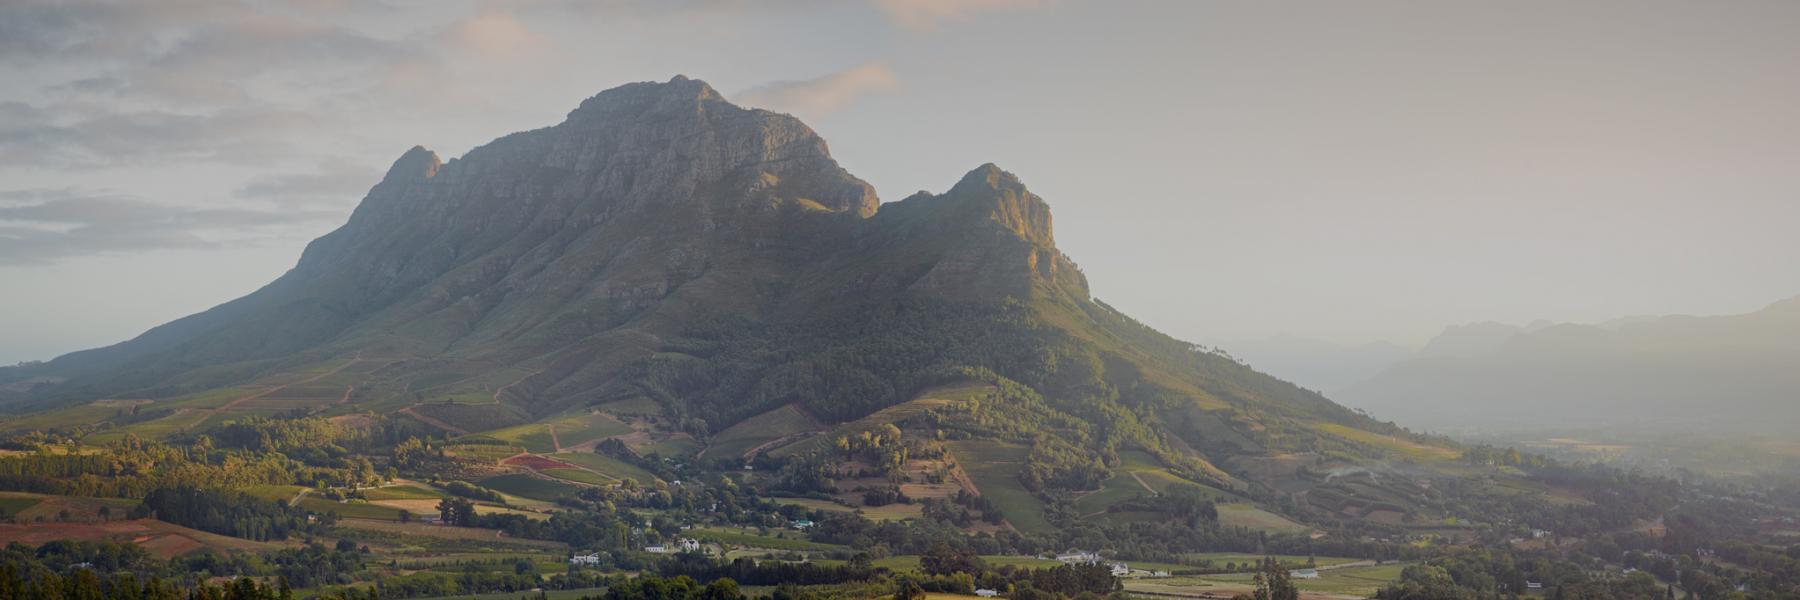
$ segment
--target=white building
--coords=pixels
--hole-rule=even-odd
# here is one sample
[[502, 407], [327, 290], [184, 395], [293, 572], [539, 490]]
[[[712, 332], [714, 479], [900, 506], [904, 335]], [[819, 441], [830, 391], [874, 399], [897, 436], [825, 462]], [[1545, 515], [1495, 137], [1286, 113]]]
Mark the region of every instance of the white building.
[[1128, 575], [1130, 571], [1128, 564], [1123, 562], [1112, 562], [1110, 564], [1111, 574], [1116, 577], [1122, 577]]
[[1097, 553], [1085, 551], [1077, 551], [1069, 553], [1060, 554], [1055, 557], [1055, 560], [1068, 564], [1088, 564], [1100, 562], [1101, 558]]
[[1290, 577], [1298, 579], [1316, 579], [1320, 577], [1319, 572], [1315, 569], [1307, 568], [1309, 569], [1301, 569], [1290, 571]]
[[998, 590], [982, 588], [974, 591], [977, 596], [985, 598], [990, 598], [998, 596]]
[[697, 540], [689, 538], [680, 538], [672, 545], [652, 545], [644, 547], [644, 551], [655, 554], [667, 554], [681, 552], [688, 552], [699, 551], [701, 548], [701, 543]]
[[569, 562], [576, 565], [595, 566], [601, 564], [601, 556], [598, 552], [585, 555], [577, 555], [570, 557]]

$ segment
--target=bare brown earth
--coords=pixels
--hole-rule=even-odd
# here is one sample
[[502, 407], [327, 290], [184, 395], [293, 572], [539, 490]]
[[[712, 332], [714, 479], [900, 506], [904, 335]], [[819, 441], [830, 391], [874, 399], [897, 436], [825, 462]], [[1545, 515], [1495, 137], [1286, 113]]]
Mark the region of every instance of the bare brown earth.
[[152, 519], [76, 522], [36, 522], [25, 524], [0, 524], [0, 543], [20, 542], [29, 545], [36, 545], [59, 539], [94, 541], [134, 542], [157, 556], [165, 558], [207, 548], [222, 550], [240, 550], [259, 551], [290, 544], [283, 542], [257, 542], [199, 531]]

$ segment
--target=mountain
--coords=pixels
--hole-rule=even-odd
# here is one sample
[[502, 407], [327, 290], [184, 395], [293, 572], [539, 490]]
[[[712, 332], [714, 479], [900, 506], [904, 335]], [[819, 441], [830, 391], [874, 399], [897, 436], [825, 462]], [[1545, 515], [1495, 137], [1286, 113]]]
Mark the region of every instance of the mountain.
[[1233, 360], [1159, 333], [1091, 297], [1083, 272], [1056, 247], [1050, 207], [1015, 176], [989, 163], [971, 170], [946, 190], [882, 204], [871, 187], [839, 167], [817, 134], [791, 116], [732, 105], [704, 82], [678, 77], [667, 82], [626, 84], [589, 98], [557, 125], [504, 136], [450, 161], [418, 146], [399, 156], [342, 227], [310, 243], [293, 269], [260, 290], [114, 345], [0, 372], [20, 413], [4, 429], [45, 428], [152, 436], [196, 431], [236, 417], [303, 414], [410, 419], [450, 437], [523, 442], [525, 449], [547, 453], [612, 436], [638, 452], [683, 453], [730, 468], [762, 455], [793, 456], [846, 429], [895, 423], [910, 436], [956, 441], [965, 464], [987, 454], [1012, 457], [990, 486], [1024, 485], [1037, 493], [1125, 486], [1106, 498], [1129, 498], [1134, 487], [1182, 480], [1267, 503], [1281, 497], [1289, 515], [1338, 519], [1359, 513], [1342, 506], [1360, 493], [1389, 498], [1355, 506], [1393, 506], [1395, 494], [1370, 485], [1323, 495], [1312, 509], [1287, 495], [1319, 484], [1310, 474], [1400, 458], [1454, 458], [1447, 443], [1420, 439]]
[[1779, 431], [1800, 416], [1800, 375], [1792, 367], [1800, 362], [1800, 297], [1749, 314], [1708, 317], [1684, 316], [1636, 317], [1595, 325], [1562, 324], [1515, 328], [1491, 323], [1451, 330], [1428, 346], [1421, 357], [1401, 363], [1340, 394], [1345, 401], [1378, 414], [1392, 415], [1405, 424], [1438, 428], [1499, 427], [1522, 430], [1604, 426], [1617, 429], [1752, 431]]
[[1217, 345], [1234, 356], [1260, 368], [1302, 386], [1328, 393], [1362, 381], [1413, 355], [1414, 349], [1389, 342], [1373, 342], [1351, 345], [1289, 335], [1278, 335], [1263, 339], [1222, 342]]

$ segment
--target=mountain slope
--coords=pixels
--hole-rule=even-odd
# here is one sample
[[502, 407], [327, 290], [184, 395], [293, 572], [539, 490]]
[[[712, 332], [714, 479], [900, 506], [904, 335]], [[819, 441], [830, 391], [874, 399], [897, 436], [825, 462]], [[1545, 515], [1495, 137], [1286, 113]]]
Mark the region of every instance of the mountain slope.
[[[236, 415], [373, 411], [412, 419], [454, 434], [487, 431], [625, 405], [657, 415], [643, 426], [659, 436], [705, 438], [751, 417], [788, 406], [831, 424], [854, 420], [948, 385], [982, 384], [993, 393], [918, 415], [906, 427], [985, 439], [1029, 451], [1029, 467], [1019, 477], [1035, 486], [1081, 491], [1112, 475], [1129, 456], [1145, 456], [1189, 480], [1262, 497], [1305, 487], [1298, 473], [1418, 453], [1403, 432], [1237, 362], [1162, 334], [1093, 299], [1081, 270], [1055, 247], [1050, 208], [1016, 177], [991, 164], [975, 168], [946, 191], [879, 205], [872, 188], [838, 167], [820, 138], [793, 117], [731, 105], [704, 83], [679, 77], [668, 82], [629, 84], [591, 97], [557, 126], [505, 136], [446, 163], [422, 147], [405, 152], [342, 227], [310, 244], [292, 271], [255, 293], [147, 332], [127, 342], [4, 372], [26, 407], [61, 407], [78, 425], [147, 433], [190, 430]], [[148, 400], [109, 422], [102, 408], [117, 397]]]

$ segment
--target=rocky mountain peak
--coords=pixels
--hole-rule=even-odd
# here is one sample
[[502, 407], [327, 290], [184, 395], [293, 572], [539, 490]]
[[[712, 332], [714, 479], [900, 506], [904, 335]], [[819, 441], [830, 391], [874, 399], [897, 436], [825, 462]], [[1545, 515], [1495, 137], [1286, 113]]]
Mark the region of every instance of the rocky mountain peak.
[[411, 181], [427, 179], [434, 177], [442, 166], [442, 162], [435, 153], [421, 146], [414, 146], [397, 159], [383, 177], [383, 181]]
[[1030, 192], [1018, 177], [992, 163], [986, 163], [968, 173], [943, 196], [957, 204], [957, 208], [970, 213], [964, 216], [972, 218], [985, 218], [1035, 245], [1055, 247], [1050, 207], [1042, 198]]
[[567, 116], [569, 121], [616, 119], [622, 116], [657, 116], [668, 118], [696, 113], [712, 107], [727, 107], [738, 110], [744, 110], [726, 102], [722, 95], [704, 81], [678, 75], [665, 82], [640, 82], [623, 85], [603, 91], [585, 100]]

